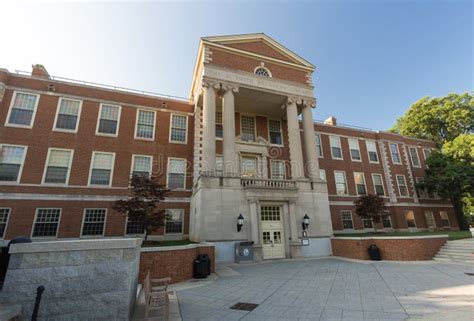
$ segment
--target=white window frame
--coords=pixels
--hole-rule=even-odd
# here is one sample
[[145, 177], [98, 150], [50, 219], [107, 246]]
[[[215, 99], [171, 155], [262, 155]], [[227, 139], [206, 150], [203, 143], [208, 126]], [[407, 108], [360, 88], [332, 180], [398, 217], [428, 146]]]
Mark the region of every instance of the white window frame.
[[177, 191], [186, 190], [187, 171], [187, 160], [186, 158], [168, 157], [167, 164], [166, 183], [166, 187], [170, 186], [169, 185], [170, 163], [171, 160], [179, 160], [184, 161], [184, 181], [183, 188], [173, 188], [174, 191]]
[[[169, 138], [169, 142], [175, 144], [182, 144], [186, 145], [188, 140], [188, 115], [180, 114], [176, 113], [172, 113], [170, 116], [170, 123]], [[171, 139], [172, 129], [173, 129], [172, 125], [172, 121], [174, 116], [181, 116], [186, 118], [186, 124], [185, 133], [186, 131], [185, 137], [185, 141], [183, 142], [179, 141], [175, 141]]]
[[9, 224], [10, 219], [12, 214], [11, 215], [12, 211], [11, 207], [0, 207], [1, 210], [6, 209], [8, 210], [8, 214], [7, 219], [5, 223], [5, 227], [4, 232], [2, 236], [0, 236], [0, 240], [3, 240], [5, 237]]
[[372, 176], [372, 180], [374, 191], [374, 192], [377, 196], [376, 184], [375, 183], [374, 176], [379, 176], [381, 179], [381, 184], [383, 192], [383, 194], [378, 196], [384, 196], [386, 195], [385, 190], [383, 178], [383, 175], [378, 173], [372, 173], [371, 176]]
[[[344, 171], [335, 170], [334, 173], [335, 184], [336, 190], [336, 195], [339, 196], [345, 196], [350, 195], [349, 193], [349, 189], [346, 174], [346, 172]], [[344, 194], [338, 194], [337, 188], [337, 184], [336, 173], [343, 173], [344, 180], [345, 184], [346, 193]]]
[[[393, 224], [390, 213], [384, 218], [382, 218], [380, 222], [382, 226], [382, 229], [387, 230], [392, 230], [393, 228]], [[390, 223], [390, 227], [388, 228], [389, 227], [384, 227], [383, 223], [384, 219], [385, 219], [388, 218], [388, 220]]]
[[[340, 136], [334, 135], [329, 135], [330, 148], [331, 152], [331, 158], [335, 160], [343, 160], [343, 154], [342, 145], [341, 141]], [[339, 146], [338, 147], [341, 151], [341, 157], [339, 158], [334, 156], [333, 153], [333, 148], [332, 144], [331, 137], [333, 137], [337, 138], [339, 142]], [[335, 147], [337, 147], [336, 145]]]
[[[81, 100], [68, 98], [64, 97], [60, 97], [58, 101], [53, 127], [53, 131], [69, 133], [77, 133], [78, 131], [80, 120], [82, 109], [83, 101]], [[60, 107], [63, 100], [67, 100], [79, 102], [79, 105], [77, 119], [76, 125], [74, 130], [65, 129], [59, 128], [57, 128], [57, 122], [59, 114]]]
[[127, 229], [129, 221], [128, 214], [125, 218], [125, 222], [124, 237], [131, 237], [135, 236], [138, 237], [142, 237], [146, 234], [145, 228], [143, 233], [133, 233], [127, 234]]
[[[358, 162], [362, 162], [362, 154], [360, 148], [359, 139], [355, 138], [348, 138], [349, 152], [351, 160], [351, 161]], [[357, 145], [357, 151], [358, 149], [360, 159], [355, 159], [352, 157], [352, 153], [351, 150], [356, 149], [352, 148], [351, 147], [351, 141], [355, 142]]]
[[[283, 129], [281, 120], [267, 118], [268, 137], [268, 141], [271, 146], [277, 146], [282, 147], [284, 146], [284, 142], [283, 137], [284, 139], [283, 133]], [[270, 121], [272, 121], [279, 122], [280, 128], [281, 144], [271, 143], [270, 130]]]
[[[418, 148], [413, 146], [408, 146], [408, 151], [411, 163], [414, 168], [421, 168], [421, 161], [418, 152]], [[413, 158], [411, 152], [413, 150], [415, 150], [416, 157], [418, 162], [418, 165], [415, 165], [413, 161]]]
[[[340, 210], [340, 217], [342, 225], [344, 231], [351, 231], [355, 229], [353, 217], [352, 212], [351, 210]], [[350, 215], [350, 219], [352, 224], [352, 228], [345, 228], [344, 225], [343, 212], [348, 212]]]
[[432, 149], [428, 148], [423, 148], [423, 154], [425, 161], [425, 163], [428, 157], [426, 154], [426, 153], [428, 150], [430, 154], [432, 153]]
[[[256, 142], [257, 138], [257, 124], [256, 117], [255, 115], [247, 114], [240, 114], [240, 133], [241, 141], [246, 142], [252, 143]], [[250, 141], [242, 140], [243, 133], [243, 129], [242, 125], [243, 125], [242, 117], [246, 117], [253, 118], [254, 120], [254, 141]]]
[[[433, 229], [437, 228], [436, 221], [434, 216], [434, 212], [431, 210], [425, 210], [424, 212], [424, 216], [425, 222], [427, 226], [428, 229]], [[428, 223], [427, 217], [427, 213], [430, 213], [431, 218], [433, 223], [433, 224], [431, 227]]]
[[[134, 139], [137, 140], [154, 141], [155, 139], [156, 124], [157, 112], [154, 110], [142, 108], [137, 108], [136, 115], [135, 125], [134, 134]], [[153, 125], [152, 138], [138, 137], [137, 135], [138, 131], [138, 127], [139, 115], [140, 111], [151, 112], [153, 113]]]
[[[373, 140], [366, 140], [366, 143], [367, 155], [369, 163], [378, 164], [379, 164], [379, 156], [377, 148], [377, 142]], [[372, 161], [370, 158], [370, 151], [367, 143], [369, 143], [369, 142], [374, 144], [375, 150], [374, 150], [376, 154], [377, 158], [377, 161]]]
[[167, 221], [165, 218], [163, 230], [164, 235], [183, 235], [184, 233], [184, 225], [185, 217], [184, 219], [185, 213], [185, 209], [183, 208], [167, 208], [169, 209], [165, 209], [165, 211], [181, 210], [182, 211], [181, 228], [181, 232], [177, 233], [168, 233], [166, 230], [166, 225]]
[[[391, 158], [393, 164], [400, 165], [402, 164], [402, 157], [400, 153], [400, 150], [398, 144], [399, 143], [389, 142], [389, 150]], [[397, 149], [397, 153], [400, 161], [399, 162], [395, 162], [394, 160], [392, 151], [391, 146], [394, 145], [395, 145]]]
[[[362, 223], [363, 230], [367, 231], [371, 231], [375, 230], [375, 223], [373, 219], [361, 219], [361, 223]], [[370, 221], [372, 225], [372, 227], [365, 227], [364, 222], [365, 221]]]
[[[108, 209], [106, 208], [84, 208], [80, 234], [80, 238], [101, 238], [105, 236], [105, 232], [106, 228], [107, 220]], [[103, 230], [101, 235], [83, 235], [83, 231], [84, 227], [86, 212], [88, 210], [105, 210], [104, 223], [104, 225]]]
[[[216, 135], [216, 140], [223, 140], [223, 130], [224, 132], [223, 123], [223, 114], [222, 110], [216, 110], [215, 115], [216, 113], [215, 120], [215, 126], [216, 130], [215, 131]], [[220, 125], [222, 129], [222, 137], [217, 136], [217, 126]], [[219, 112], [221, 115], [220, 119], [221, 117], [219, 124], [217, 121], [218, 118], [217, 115]]]
[[[400, 198], [405, 198], [410, 197], [410, 194], [409, 187], [408, 187], [405, 175], [398, 174], [396, 175], [396, 179], [399, 195]], [[404, 185], [405, 186], [407, 191], [407, 195], [402, 195], [401, 193], [400, 186], [399, 182], [398, 177], [403, 177]]]
[[[439, 211], [440, 220], [441, 222], [441, 227], [444, 228], [451, 228], [451, 223], [449, 217], [448, 211], [440, 210], [442, 211]], [[442, 213], [446, 213], [446, 217], [447, 217], [448, 224], [447, 226], [443, 225], [443, 218], [441, 214]]]
[[[69, 183], [70, 176], [74, 154], [74, 150], [72, 149], [68, 149], [51, 147], [48, 150], [46, 161], [44, 167], [42, 179], [42, 184], [47, 185], [67, 186]], [[71, 152], [70, 153], [70, 157], [69, 161], [67, 174], [65, 183], [49, 183], [45, 182], [46, 175], [52, 150], [65, 151]]]
[[[404, 219], [408, 229], [417, 229], [417, 225], [415, 213], [413, 210], [406, 210], [402, 213], [404, 213]], [[408, 212], [412, 212], [413, 214], [413, 219], [415, 226], [416, 227], [409, 227], [408, 225], [408, 221], [406, 217], [406, 215]]]
[[268, 74], [269, 75], [268, 78], [272, 78], [272, 74], [268, 68], [264, 66], [260, 65], [254, 68], [254, 74], [258, 76], [262, 77], [266, 77], [264, 76], [255, 74], [257, 73], [255, 72], [259, 69], [264, 69]]
[[[318, 158], [324, 158], [324, 154], [322, 142], [322, 134], [320, 133], [315, 133], [316, 146], [316, 150]], [[318, 154], [318, 152], [316, 136], [320, 137], [319, 138], [320, 145], [321, 155]]]
[[260, 174], [259, 170], [259, 166], [258, 157], [254, 155], [245, 154], [241, 154], [239, 161], [239, 168], [240, 176], [244, 177], [242, 169], [242, 163], [243, 159], [248, 159], [252, 158], [255, 159], [255, 177], [253, 177], [245, 176], [245, 177], [250, 178], [258, 178]]
[[[277, 178], [273, 178], [273, 168], [272, 163], [282, 163], [283, 165], [283, 178], [281, 179], [285, 180], [286, 178], [286, 164], [284, 160], [270, 160], [270, 166], [271, 176], [270, 174], [271, 179], [275, 179]], [[257, 167], [258, 165], [258, 159], [257, 161]]]
[[21, 162], [19, 171], [18, 172], [18, 176], [16, 181], [0, 181], [0, 185], [15, 184], [16, 184], [20, 183], [23, 169], [24, 167], [25, 162], [28, 149], [28, 146], [23, 145], [5, 144], [0, 144], [0, 151], [4, 146], [11, 147], [20, 147], [24, 148], [24, 150], [23, 157]]
[[[319, 169], [320, 178], [324, 181], [327, 182], [327, 174], [325, 169]], [[322, 175], [320, 174], [325, 173]], [[323, 177], [324, 175], [324, 179]]]
[[[110, 137], [118, 137], [120, 127], [121, 115], [122, 106], [118, 105], [111, 104], [105, 103], [101, 103], [100, 106], [97, 120], [96, 129], [95, 135], [99, 136]], [[116, 107], [120, 108], [119, 109], [118, 113], [117, 126], [117, 130], [115, 134], [102, 133], [98, 132], [100, 123], [101, 116], [101, 112], [104, 105]]]
[[[35, 239], [56, 239], [59, 233], [60, 225], [61, 227], [62, 212], [62, 208], [56, 207], [37, 207], [35, 210], [35, 214], [31, 231], [30, 236], [30, 238]], [[53, 209], [59, 209], [59, 216], [57, 228], [55, 236], [33, 236], [35, 226], [39, 210], [41, 210], [42, 209], [50, 210]]]
[[[113, 182], [113, 176], [114, 172], [115, 162], [116, 153], [114, 152], [94, 151], [93, 151], [91, 157], [88, 182], [88, 186], [91, 186], [95, 188], [104, 188], [111, 187]], [[92, 172], [95, 155], [96, 153], [107, 154], [111, 154], [113, 157], [111, 171], [110, 176], [110, 180], [109, 185], [101, 185], [91, 184]]]
[[150, 159], [150, 164], [149, 173], [148, 177], [150, 178], [152, 176], [153, 160], [153, 156], [149, 155], [136, 154], [132, 154], [132, 160], [131, 164], [130, 177], [132, 177], [134, 168], [135, 161], [135, 157], [145, 157]]
[[[421, 189], [415, 186], [415, 190], [417, 193], [419, 198], [422, 199], [430, 199], [429, 194], [426, 188], [425, 189]], [[417, 184], [422, 182], [424, 181], [424, 177], [415, 177], [415, 181]]]
[[[10, 104], [6, 119], [4, 125], [7, 127], [11, 127], [24, 128], [31, 129], [33, 128], [36, 115], [39, 103], [40, 98], [40, 94], [37, 94], [24, 91], [14, 91]], [[21, 94], [30, 95], [36, 96], [36, 99], [30, 125], [24, 125], [11, 123], [9, 122], [11, 113], [13, 108], [13, 106], [17, 96], [17, 94]]]
[[[356, 195], [360, 196], [363, 195], [369, 195], [365, 177], [365, 173], [361, 172], [355, 172], [353, 173], [354, 179], [355, 188], [356, 192]], [[364, 184], [366, 193], [364, 194], [359, 194], [357, 189], [356, 174], [361, 174], [363, 179]]]

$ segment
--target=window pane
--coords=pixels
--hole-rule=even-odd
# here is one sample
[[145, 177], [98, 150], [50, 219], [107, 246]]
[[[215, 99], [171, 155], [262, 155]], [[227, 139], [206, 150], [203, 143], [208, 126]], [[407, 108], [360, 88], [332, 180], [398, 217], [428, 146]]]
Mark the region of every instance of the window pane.
[[362, 173], [354, 173], [354, 177], [358, 195], [364, 195], [366, 194], [366, 190], [364, 174]]
[[321, 143], [321, 138], [319, 134], [316, 134], [315, 137], [316, 141], [317, 153], [318, 157], [322, 157], [323, 155]]
[[101, 112], [101, 116], [99, 122], [99, 127], [98, 131], [99, 133], [110, 134], [116, 134], [117, 132], [118, 120], [120, 111], [120, 107], [116, 106], [104, 105], [102, 105]]
[[382, 176], [378, 174], [375, 174], [372, 176], [375, 190], [377, 195], [384, 195], [384, 189], [383, 185]]
[[76, 128], [77, 120], [77, 116], [59, 114], [57, 120], [56, 124], [56, 128], [58, 129], [75, 130]]
[[281, 180], [285, 178], [285, 165], [283, 161], [272, 161], [271, 164], [271, 175], [272, 179], [277, 179]]
[[99, 153], [95, 153], [94, 156], [93, 168], [100, 169], [111, 169], [113, 164], [113, 154]]
[[166, 210], [168, 215], [172, 216], [171, 217], [170, 219], [166, 219], [165, 226], [165, 233], [169, 234], [170, 233], [182, 233], [183, 219], [184, 210], [180, 209], [169, 209], [171, 210]]
[[70, 151], [60, 150], [51, 150], [49, 157], [49, 161], [48, 165], [51, 166], [68, 167], [70, 162], [71, 153]]
[[217, 138], [223, 138], [223, 134], [222, 117], [222, 112], [216, 112], [216, 117], [215, 115], [216, 121], [215, 119], [216, 125], [216, 132], [215, 134]]
[[45, 183], [57, 183], [62, 184], [66, 183], [67, 179], [68, 168], [64, 167], [48, 166], [45, 178]]
[[343, 195], [347, 194], [347, 186], [345, 176], [346, 175], [342, 172], [334, 172], [335, 177], [337, 194], [339, 195]]
[[8, 217], [10, 213], [10, 209], [8, 208], [0, 208], [0, 238], [4, 238], [5, 234], [6, 227], [8, 219]]
[[256, 167], [257, 168], [256, 162], [256, 158], [252, 157], [242, 157], [241, 162], [241, 175], [245, 177], [255, 177], [257, 173]]
[[340, 141], [339, 137], [334, 136], [330, 136], [330, 142], [332, 154], [333, 159], [334, 158], [338, 158], [338, 159], [342, 158], [342, 151], [340, 145]]
[[131, 234], [133, 235], [138, 234], [144, 234], [145, 230], [144, 224], [141, 222], [134, 221], [129, 218], [127, 218], [126, 234], [128, 235]]
[[450, 227], [450, 224], [448, 214], [446, 211], [440, 211], [440, 215], [442, 226], [443, 227]]
[[184, 188], [185, 186], [185, 161], [183, 160], [171, 159], [169, 160], [168, 179], [168, 187], [171, 188]]
[[407, 224], [408, 227], [411, 228], [415, 228], [416, 226], [414, 215], [414, 212], [412, 211], [408, 211], [406, 212], [405, 213], [405, 217]]
[[116, 134], [117, 132], [117, 121], [111, 120], [101, 119], [99, 123], [99, 127], [98, 131], [99, 133], [110, 134]]
[[409, 196], [408, 190], [406, 184], [404, 176], [400, 175], [397, 175], [397, 181], [399, 188], [400, 196]]
[[99, 236], [103, 235], [104, 231], [105, 223], [106, 209], [86, 209], [84, 216], [84, 220], [82, 232], [82, 236]]
[[91, 181], [90, 183], [94, 185], [109, 185], [110, 183], [110, 176], [111, 172], [110, 170], [100, 169], [93, 169], [92, 172], [91, 177]]
[[33, 111], [29, 110], [13, 108], [11, 111], [9, 121], [10, 125], [11, 124], [25, 125], [30, 126], [32, 121]]
[[383, 228], [392, 228], [392, 226], [390, 216], [387, 216], [383, 218], [382, 221]]
[[360, 152], [359, 148], [359, 144], [357, 139], [349, 139], [348, 141], [352, 160], [361, 160]]
[[222, 176], [223, 174], [223, 165], [224, 167], [223, 161], [223, 157], [221, 156], [216, 156], [216, 164], [215, 162], [216, 170], [216, 175], [218, 176]]
[[343, 229], [353, 229], [353, 223], [352, 218], [351, 211], [341, 211], [341, 216], [343, 227]]
[[255, 121], [254, 117], [246, 116], [241, 116], [242, 128], [242, 132], [241, 139], [244, 141], [255, 141]]
[[32, 236], [35, 237], [52, 237], [56, 236], [59, 223], [60, 214], [61, 210], [59, 209], [38, 209], [35, 223]]
[[101, 112], [101, 119], [111, 120], [118, 121], [119, 113], [120, 109], [118, 106], [102, 105]]
[[412, 161], [412, 165], [415, 167], [420, 167], [420, 163], [417, 152], [416, 148], [410, 147], [409, 149], [411, 161]]
[[144, 176], [148, 176], [150, 175], [151, 161], [151, 157], [139, 156], [134, 156], [133, 167], [133, 174], [135, 175]]
[[0, 164], [0, 181], [17, 181], [19, 173], [20, 167], [20, 165], [12, 164]]
[[36, 95], [27, 94], [23, 93], [16, 93], [15, 100], [13, 106], [13, 108], [27, 110], [34, 111], [37, 97]]
[[431, 211], [425, 211], [424, 216], [425, 214], [425, 219], [427, 226], [427, 227], [432, 228], [436, 227], [436, 224], [434, 219], [433, 212]]
[[17, 181], [19, 173], [20, 168], [23, 160], [25, 149], [24, 147], [8, 146], [2, 145], [0, 152], [0, 181]]
[[363, 219], [362, 222], [365, 229], [373, 229], [373, 221], [369, 219]]
[[269, 126], [270, 142], [272, 144], [277, 144], [281, 145], [282, 143], [281, 128], [280, 121], [274, 120], [269, 120], [268, 122]]
[[400, 157], [399, 155], [398, 148], [397, 144], [390, 144], [390, 147], [392, 158], [393, 163], [401, 163]]

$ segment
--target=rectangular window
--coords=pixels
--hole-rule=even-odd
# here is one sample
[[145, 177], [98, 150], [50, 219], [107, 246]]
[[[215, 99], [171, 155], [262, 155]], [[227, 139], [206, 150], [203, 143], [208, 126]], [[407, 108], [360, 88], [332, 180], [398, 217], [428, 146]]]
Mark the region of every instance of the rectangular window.
[[168, 188], [175, 189], [184, 189], [185, 187], [186, 162], [184, 159], [168, 158]]
[[333, 159], [343, 159], [341, 146], [340, 137], [338, 136], [330, 136], [331, 155]]
[[361, 161], [361, 156], [360, 152], [359, 143], [358, 139], [348, 138], [350, 152], [351, 158], [351, 160], [356, 161]]
[[356, 172], [354, 174], [354, 178], [355, 182], [357, 195], [366, 195], [367, 193], [366, 185], [365, 181], [365, 177], [364, 173], [360, 173]]
[[135, 133], [135, 138], [138, 139], [150, 140], [154, 140], [155, 130], [155, 126], [156, 112], [148, 110], [143, 110], [137, 109], [137, 115]]
[[0, 208], [0, 239], [2, 239], [4, 238], [10, 213], [10, 208]]
[[89, 181], [89, 185], [97, 185], [110, 186], [112, 183], [112, 179], [113, 169], [114, 165], [115, 153], [99, 152], [93, 152], [91, 164], [91, 169]]
[[326, 171], [324, 169], [321, 169], [319, 170], [320, 178], [324, 181], [328, 180], [326, 178]]
[[103, 236], [105, 228], [106, 214], [107, 210], [102, 208], [88, 208], [90, 209], [85, 209], [84, 214], [83, 220], [82, 231], [81, 236]]
[[382, 174], [372, 174], [372, 178], [374, 186], [374, 189], [377, 195], [381, 196], [385, 195], [384, 190]]
[[417, 148], [415, 147], [409, 147], [409, 151], [410, 157], [413, 167], [421, 167], [420, 160], [418, 155]]
[[255, 130], [255, 118], [252, 116], [248, 116], [242, 115], [241, 118], [241, 138], [243, 141], [247, 141], [254, 142], [256, 137]]
[[347, 195], [348, 193], [347, 184], [346, 179], [345, 172], [341, 171], [334, 171], [335, 180], [337, 195]]
[[424, 212], [424, 213], [426, 224], [428, 228], [436, 228], [436, 224], [434, 218], [433, 212], [428, 210]]
[[246, 177], [256, 177], [257, 175], [257, 159], [254, 157], [245, 157], [245, 156], [241, 158], [241, 176]]
[[172, 122], [171, 127], [170, 140], [171, 142], [182, 143], [186, 143], [187, 141], [187, 116], [181, 115], [172, 115]]
[[99, 113], [99, 117], [96, 134], [103, 135], [114, 136], [118, 135], [120, 116], [121, 112], [121, 107], [119, 106], [105, 104], [101, 104]]
[[22, 127], [31, 128], [33, 125], [38, 103], [39, 99], [39, 95], [19, 92], [14, 92], [12, 100], [7, 118], [7, 125], [18, 127]]
[[26, 154], [26, 146], [6, 145], [0, 145], [0, 181], [15, 182], [19, 182]]
[[126, 235], [141, 235], [145, 234], [145, 228], [143, 223], [133, 220], [128, 217], [127, 218], [126, 231]]
[[369, 161], [369, 162], [374, 163], [379, 163], [377, 150], [376, 143], [373, 141], [366, 141], [366, 145], [368, 153]]
[[407, 211], [405, 211], [405, 217], [406, 223], [408, 228], [416, 228], [416, 223], [414, 215], [414, 212], [411, 210]]
[[271, 160], [271, 177], [272, 179], [283, 180], [285, 179], [285, 162], [283, 161]]
[[439, 214], [440, 212], [441, 224], [442, 222], [442, 227], [450, 227], [450, 224], [448, 215], [447, 211], [440, 211]]
[[382, 218], [382, 225], [384, 229], [390, 229], [392, 228], [392, 224], [390, 215], [388, 215]]
[[394, 143], [390, 143], [390, 147], [392, 162], [395, 164], [401, 164], [401, 160], [398, 148], [398, 144]]
[[397, 183], [400, 197], [409, 197], [409, 192], [406, 184], [406, 180], [404, 175], [396, 175]]
[[375, 228], [373, 226], [373, 220], [371, 219], [362, 219], [362, 221], [364, 229], [371, 229]]
[[317, 153], [318, 157], [323, 157], [323, 151], [321, 141], [321, 135], [319, 134], [315, 134], [316, 146]]
[[348, 229], [351, 230], [355, 227], [353, 227], [352, 214], [350, 210], [343, 210], [339, 213], [341, 213], [341, 218], [344, 231]]
[[167, 209], [166, 211], [169, 218], [166, 219], [165, 224], [165, 234], [181, 234], [183, 229], [183, 223], [184, 209]]
[[140, 155], [133, 155], [132, 166], [132, 175], [138, 176], [149, 177], [151, 176], [152, 168], [152, 161], [153, 157], [152, 156]]
[[224, 169], [223, 156], [216, 156], [216, 164], [215, 162], [216, 170], [216, 175], [219, 176], [223, 176], [224, 173], [223, 170]]
[[82, 105], [82, 101], [63, 98], [60, 98], [59, 100], [55, 122], [54, 130], [60, 131], [71, 132], [77, 132], [81, 110]]
[[43, 181], [43, 183], [60, 184], [67, 184], [68, 182], [72, 162], [73, 154], [73, 150], [63, 149], [49, 148], [48, 153], [46, 166]]
[[216, 125], [215, 134], [217, 139], [218, 138], [223, 138], [223, 129], [222, 116], [222, 112], [218, 111], [216, 111], [215, 121]]
[[268, 122], [269, 130], [269, 134], [270, 144], [281, 145], [283, 145], [281, 127], [281, 122], [277, 120], [270, 120], [269, 118]]
[[57, 235], [59, 224], [61, 212], [61, 208], [38, 208], [36, 211], [36, 217], [32, 233], [32, 237], [56, 237]]
[[[427, 190], [422, 188], [416, 187], [416, 192], [417, 190], [418, 196], [419, 198], [424, 199], [428, 198], [428, 194]], [[422, 177], [415, 177], [416, 183], [422, 183], [424, 180], [424, 178]]]
[[430, 150], [432, 149], [423, 149], [424, 157], [426, 162], [427, 157], [428, 159], [429, 157], [430, 156], [432, 151]]

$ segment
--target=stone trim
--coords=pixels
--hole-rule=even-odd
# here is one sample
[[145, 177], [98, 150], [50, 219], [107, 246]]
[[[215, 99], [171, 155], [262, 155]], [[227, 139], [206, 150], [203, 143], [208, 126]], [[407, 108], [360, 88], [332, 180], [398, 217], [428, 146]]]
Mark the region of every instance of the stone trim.
[[415, 239], [420, 239], [441, 238], [449, 238], [449, 235], [445, 235], [439, 234], [441, 235], [436, 235], [416, 236], [391, 236], [363, 237], [356, 237], [336, 236], [338, 237], [332, 236], [331, 239], [357, 240], [393, 240], [400, 239], [404, 240]]
[[[114, 201], [123, 199], [129, 196], [127, 195], [112, 196], [102, 195], [85, 195], [77, 194], [79, 195], [69, 194], [43, 194], [21, 193], [0, 193], [0, 200], [49, 200], [72, 201]], [[188, 197], [167, 197], [162, 201], [166, 203], [170, 202], [189, 203], [191, 199]]]
[[147, 247], [145, 247], [141, 248], [141, 252], [156, 252], [173, 251], [184, 250], [197, 248], [204, 247], [213, 247], [215, 246], [211, 243], [201, 243], [197, 244], [192, 244], [175, 246]]

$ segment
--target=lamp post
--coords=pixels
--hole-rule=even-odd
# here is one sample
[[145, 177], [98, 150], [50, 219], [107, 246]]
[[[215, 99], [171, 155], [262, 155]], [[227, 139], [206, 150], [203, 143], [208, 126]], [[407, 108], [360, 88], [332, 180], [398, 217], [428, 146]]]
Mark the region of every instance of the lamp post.
[[243, 214], [239, 214], [237, 221], [237, 231], [240, 232], [244, 223], [244, 217], [241, 215]]
[[303, 230], [303, 231], [307, 229], [309, 225], [310, 221], [310, 219], [308, 215], [306, 213], [303, 218], [302, 226]]

